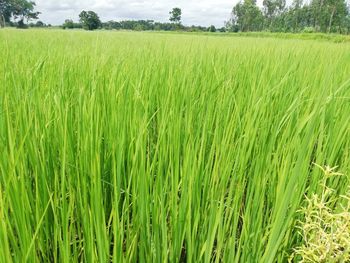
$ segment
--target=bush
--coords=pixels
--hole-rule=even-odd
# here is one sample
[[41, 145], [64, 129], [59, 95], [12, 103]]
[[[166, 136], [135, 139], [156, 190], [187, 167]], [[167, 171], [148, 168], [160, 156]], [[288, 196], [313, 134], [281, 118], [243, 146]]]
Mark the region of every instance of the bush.
[[23, 19], [21, 20], [17, 23], [17, 28], [22, 29], [27, 29], [28, 27], [28, 25], [24, 23]]
[[216, 29], [214, 25], [211, 25], [208, 30], [210, 32], [216, 32]]
[[305, 27], [302, 31], [302, 33], [315, 33], [316, 32], [314, 28], [315, 27]]

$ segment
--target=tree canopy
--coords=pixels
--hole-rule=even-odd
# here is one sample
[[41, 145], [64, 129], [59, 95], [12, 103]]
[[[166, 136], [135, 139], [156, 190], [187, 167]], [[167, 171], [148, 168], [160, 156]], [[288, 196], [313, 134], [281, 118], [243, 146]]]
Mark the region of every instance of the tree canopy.
[[19, 27], [24, 27], [24, 20], [37, 19], [40, 13], [34, 11], [35, 6], [35, 2], [31, 1], [23, 0], [0, 0], [0, 25], [4, 27], [5, 23], [10, 23], [11, 19], [14, 19], [19, 21], [17, 23]]
[[346, 0], [312, 0], [307, 2], [302, 0], [295, 0], [290, 6], [286, 6], [286, 0], [263, 0], [263, 8], [261, 9], [258, 7], [255, 0], [244, 0], [233, 7], [231, 18], [226, 26], [232, 31], [258, 31], [263, 30], [275, 32], [303, 32], [350, 33], [350, 20], [349, 7]]
[[99, 17], [95, 12], [91, 11], [82, 11], [79, 15], [80, 21], [84, 29], [89, 30], [94, 30], [99, 28], [102, 24]]
[[182, 11], [180, 8], [176, 7], [172, 9], [173, 10], [168, 13], [171, 15], [169, 19], [171, 22], [179, 24], [181, 23], [181, 19]]
[[258, 31], [262, 29], [263, 21], [263, 16], [261, 10], [257, 7], [256, 2], [255, 0], [244, 0], [244, 2], [241, 2], [236, 5], [233, 9], [232, 14], [232, 22], [234, 27], [235, 25], [235, 30], [233, 31]]

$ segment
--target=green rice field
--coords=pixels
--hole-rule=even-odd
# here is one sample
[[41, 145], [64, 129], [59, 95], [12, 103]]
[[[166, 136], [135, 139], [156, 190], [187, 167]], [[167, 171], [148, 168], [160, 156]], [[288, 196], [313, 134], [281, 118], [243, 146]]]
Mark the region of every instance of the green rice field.
[[[345, 194], [349, 187], [350, 163], [350, 44], [322, 40], [306, 40], [260, 37], [124, 32], [94, 32], [51, 30], [21, 30], [2, 29], [0, 33], [0, 262], [200, 262], [259, 263], [288, 262], [294, 250], [305, 242], [297, 225], [304, 217], [299, 212], [308, 198], [323, 191], [320, 182], [325, 174], [315, 165], [335, 167], [344, 175], [330, 177], [327, 184], [339, 196]], [[339, 207], [340, 202], [333, 202], [334, 208]]]

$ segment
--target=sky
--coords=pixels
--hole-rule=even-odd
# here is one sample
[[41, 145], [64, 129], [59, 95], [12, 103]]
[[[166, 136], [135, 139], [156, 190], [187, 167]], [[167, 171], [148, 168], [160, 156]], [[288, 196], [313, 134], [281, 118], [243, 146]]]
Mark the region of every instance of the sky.
[[42, 13], [39, 17], [41, 21], [48, 24], [57, 25], [62, 24], [65, 19], [72, 19], [78, 22], [78, 16], [81, 10], [91, 10], [97, 13], [102, 21], [114, 20], [118, 21], [123, 20], [130, 20], [149, 19], [161, 22], [167, 22], [169, 18], [169, 11], [174, 7], [180, 7], [182, 10], [182, 21], [184, 25], [200, 25], [205, 26], [214, 25], [218, 27], [224, 26], [224, 22], [228, 20], [232, 9], [239, 0], [36, 0], [36, 10]]

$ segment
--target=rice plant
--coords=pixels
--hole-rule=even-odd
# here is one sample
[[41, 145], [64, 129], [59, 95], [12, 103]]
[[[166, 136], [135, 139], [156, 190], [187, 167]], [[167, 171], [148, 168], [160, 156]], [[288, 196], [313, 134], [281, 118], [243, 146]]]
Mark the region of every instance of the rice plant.
[[[0, 262], [253, 262], [287, 262], [294, 249], [304, 244], [296, 225], [303, 218], [298, 212], [313, 194], [321, 194], [323, 190], [319, 183], [325, 174], [313, 164], [335, 164], [343, 174], [350, 174], [350, 48], [349, 44], [324, 41], [244, 37], [221, 37], [200, 35], [117, 32], [89, 32], [50, 30], [30, 30], [26, 31], [0, 30]], [[328, 178], [327, 185], [340, 195], [345, 193], [349, 184], [346, 176]]]

